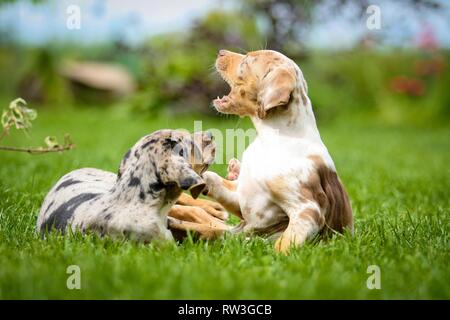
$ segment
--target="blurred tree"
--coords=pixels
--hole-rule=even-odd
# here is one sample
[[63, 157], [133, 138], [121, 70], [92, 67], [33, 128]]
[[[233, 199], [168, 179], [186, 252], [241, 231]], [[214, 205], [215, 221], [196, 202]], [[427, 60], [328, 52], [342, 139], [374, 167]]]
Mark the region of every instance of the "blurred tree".
[[[146, 59], [141, 59], [139, 93], [131, 100], [134, 110], [145, 112], [153, 112], [166, 108], [172, 112], [180, 111], [189, 112], [195, 111], [215, 113], [214, 108], [207, 108], [212, 98], [229, 91], [228, 85], [215, 75], [214, 60], [219, 49], [224, 48], [239, 52], [261, 49], [265, 47], [282, 51], [295, 60], [305, 57], [302, 46], [306, 35], [306, 28], [318, 23], [317, 10], [320, 10], [320, 19], [333, 16], [333, 13], [343, 11], [345, 5], [352, 5], [359, 9], [360, 17], [364, 16], [369, 1], [337, 0], [300, 1], [286, 0], [275, 1], [263, 0], [245, 0], [243, 10], [212, 12], [195, 22], [191, 29], [179, 33], [165, 34], [152, 38], [144, 48], [139, 49], [140, 53]], [[391, 79], [400, 74], [408, 73], [414, 60], [414, 52], [394, 52], [389, 54], [358, 48], [354, 50], [335, 52], [331, 55], [325, 51], [315, 50], [308, 60], [300, 63], [310, 84], [310, 95], [320, 118], [332, 118], [336, 113], [374, 110], [384, 117], [385, 110], [401, 110], [395, 113], [402, 115], [420, 115], [425, 120], [425, 114], [419, 109], [421, 105], [435, 106], [424, 110], [431, 117], [445, 113], [447, 101], [445, 91], [440, 89], [432, 90], [425, 88], [421, 96], [414, 99], [396, 99], [391, 89]], [[404, 0], [405, 4], [413, 7], [434, 9], [440, 6], [433, 1]], [[436, 66], [421, 66], [421, 70], [427, 68], [445, 68], [441, 62]], [[433, 88], [442, 88], [441, 81], [432, 82]], [[398, 115], [388, 117], [397, 121]], [[261, 21], [266, 20], [265, 28]]]
[[[345, 6], [353, 6], [359, 14], [354, 17], [359, 18], [365, 14], [367, 8], [374, 1], [365, 0], [275, 0], [247, 0], [239, 2], [246, 14], [254, 16], [258, 19], [262, 20], [265, 26], [264, 31], [264, 35], [267, 39], [267, 43], [266, 47], [271, 49], [285, 52], [292, 57], [299, 57], [302, 50], [302, 44], [308, 28], [314, 23], [320, 23], [337, 15], [341, 14]], [[416, 9], [437, 9], [442, 6], [438, 1], [432, 0], [402, 0], [405, 6], [410, 6]], [[320, 16], [316, 14], [319, 6], [322, 14]]]
[[[19, 0], [0, 0], [0, 6], [6, 4], [10, 3], [14, 3], [18, 1]], [[46, 0], [29, 0], [29, 2], [36, 3], [40, 3]]]

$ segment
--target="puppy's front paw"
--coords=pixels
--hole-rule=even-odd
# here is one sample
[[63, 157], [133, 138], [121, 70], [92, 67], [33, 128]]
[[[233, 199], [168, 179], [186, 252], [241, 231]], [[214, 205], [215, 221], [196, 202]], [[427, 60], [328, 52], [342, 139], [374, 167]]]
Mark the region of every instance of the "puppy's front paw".
[[203, 193], [205, 195], [210, 195], [213, 191], [215, 187], [220, 181], [220, 176], [215, 173], [211, 171], [207, 171], [202, 174], [202, 176], [203, 180], [206, 185], [204, 190]]
[[227, 179], [232, 181], [237, 179], [240, 173], [240, 161], [234, 158], [229, 161], [227, 171]]

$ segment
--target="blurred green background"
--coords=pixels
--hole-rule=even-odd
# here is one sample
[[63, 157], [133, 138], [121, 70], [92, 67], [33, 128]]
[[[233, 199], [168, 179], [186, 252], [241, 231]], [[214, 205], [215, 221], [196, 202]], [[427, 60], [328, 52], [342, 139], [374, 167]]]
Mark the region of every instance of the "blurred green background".
[[[24, 97], [34, 108], [43, 109], [88, 106], [92, 108], [102, 108], [107, 112], [114, 108], [140, 116], [151, 116], [161, 112], [171, 115], [196, 112], [216, 115], [210, 106], [212, 98], [227, 92], [227, 87], [214, 72], [213, 63], [218, 50], [224, 48], [240, 52], [267, 48], [281, 51], [296, 61], [304, 72], [310, 88], [310, 97], [318, 117], [324, 121], [340, 116], [351, 117], [357, 114], [365, 114], [389, 124], [447, 122], [450, 115], [448, 28], [449, 8], [445, 1], [401, 1], [396, 4], [380, 1], [381, 16], [381, 30], [366, 28], [368, 2], [363, 1], [333, 0], [327, 1], [261, 0], [229, 1], [201, 1], [197, 4], [187, 0], [185, 10], [194, 11], [197, 15], [170, 19], [170, 14], [177, 5], [173, 3], [146, 6], [142, 8], [168, 17], [158, 24], [158, 31], [151, 32], [152, 24], [145, 24], [147, 13], [134, 3], [120, 5], [116, 2], [79, 1], [80, 17], [80, 29], [70, 29], [66, 25], [71, 16], [66, 10], [70, 3], [45, 1], [34, 1], [35, 5], [22, 1], [3, 1], [0, 9], [4, 11], [0, 47], [0, 97], [3, 106], [17, 96]], [[122, 21], [107, 12], [121, 9], [123, 13]], [[33, 32], [33, 16], [38, 24]], [[108, 33], [95, 30], [110, 28]], [[177, 19], [185, 22], [177, 24]]]

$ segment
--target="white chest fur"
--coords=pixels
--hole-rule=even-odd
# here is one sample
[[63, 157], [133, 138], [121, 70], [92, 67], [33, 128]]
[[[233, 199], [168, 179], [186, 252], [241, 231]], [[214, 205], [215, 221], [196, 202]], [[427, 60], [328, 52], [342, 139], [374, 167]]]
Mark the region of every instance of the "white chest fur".
[[246, 150], [243, 155], [237, 190], [240, 207], [248, 229], [258, 229], [275, 223], [286, 214], [275, 202], [266, 184], [280, 176], [296, 185], [307, 181], [314, 164], [308, 157], [314, 155], [320, 156], [330, 167], [334, 168], [334, 164], [318, 134], [314, 134], [303, 136], [284, 135], [275, 130], [265, 128], [259, 132], [256, 139]]

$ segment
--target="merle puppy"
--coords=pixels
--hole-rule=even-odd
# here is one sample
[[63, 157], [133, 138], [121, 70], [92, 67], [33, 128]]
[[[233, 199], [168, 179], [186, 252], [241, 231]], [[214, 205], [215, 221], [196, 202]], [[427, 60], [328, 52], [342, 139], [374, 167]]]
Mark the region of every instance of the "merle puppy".
[[118, 174], [92, 168], [85, 168], [72, 171], [61, 178], [46, 196], [40, 211], [37, 223], [37, 230], [43, 234], [53, 228], [63, 232], [68, 228], [84, 233], [89, 231], [114, 237], [123, 237], [142, 242], [148, 242], [154, 239], [172, 240], [173, 236], [167, 227], [168, 212], [183, 190], [189, 190], [195, 199], [205, 187], [201, 175], [214, 160], [215, 145], [211, 134], [207, 132], [191, 134], [182, 131], [168, 130], [159, 130], [140, 139], [126, 154], [121, 162]]

